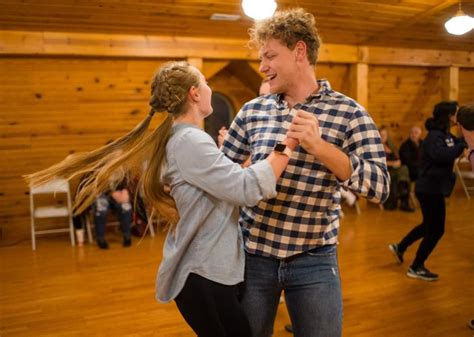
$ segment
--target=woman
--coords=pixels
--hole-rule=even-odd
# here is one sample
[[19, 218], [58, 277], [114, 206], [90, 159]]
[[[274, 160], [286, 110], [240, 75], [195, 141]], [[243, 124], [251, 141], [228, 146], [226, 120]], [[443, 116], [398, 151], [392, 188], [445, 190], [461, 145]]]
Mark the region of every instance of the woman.
[[[235, 205], [254, 205], [264, 198], [270, 198], [276, 195], [276, 181], [288, 163], [290, 157], [282, 152], [272, 151], [266, 159], [244, 169], [232, 162], [219, 151], [211, 137], [200, 128], [205, 117], [212, 113], [211, 100], [212, 92], [201, 73], [195, 68], [184, 62], [172, 62], [164, 65], [153, 78], [151, 89], [150, 114], [141, 124], [127, 135], [107, 146], [87, 154], [82, 154], [28, 177], [35, 185], [57, 176], [71, 178], [80, 174], [90, 173], [89, 177], [81, 187], [77, 208], [79, 212], [93, 201], [93, 197], [106, 188], [109, 174], [122, 165], [130, 171], [139, 171], [145, 161], [149, 161], [141, 181], [144, 196], [153, 209], [169, 220], [168, 232], [164, 246], [163, 258], [158, 272], [157, 287], [157, 299], [162, 302], [174, 300], [186, 321], [199, 336], [250, 336], [248, 321], [237, 300], [236, 285], [244, 280], [244, 256], [241, 233], [238, 227], [238, 210]], [[166, 111], [167, 115], [164, 122], [148, 135], [144, 134], [152, 117], [156, 111]], [[278, 148], [288, 147], [294, 150], [298, 141], [286, 138]], [[170, 195], [165, 192], [164, 185], [170, 186]], [[123, 151], [116, 159], [112, 153]]]
[[455, 116], [458, 102], [448, 101], [436, 104], [433, 113], [433, 117], [427, 119], [425, 124], [428, 134], [422, 146], [421, 167], [419, 176], [416, 182], [415, 192], [420, 204], [423, 218], [422, 223], [415, 227], [397, 244], [390, 244], [389, 248], [394, 254], [399, 263], [403, 263], [403, 255], [407, 248], [418, 240], [422, 239], [413, 262], [408, 269], [407, 276], [413, 278], [429, 281], [434, 281], [438, 279], [438, 275], [429, 271], [425, 266], [425, 262], [443, 235], [446, 215], [445, 198], [451, 194], [455, 181], [455, 176], [453, 169], [455, 159], [462, 154], [466, 144], [452, 135], [449, 131], [451, 124], [455, 122]]

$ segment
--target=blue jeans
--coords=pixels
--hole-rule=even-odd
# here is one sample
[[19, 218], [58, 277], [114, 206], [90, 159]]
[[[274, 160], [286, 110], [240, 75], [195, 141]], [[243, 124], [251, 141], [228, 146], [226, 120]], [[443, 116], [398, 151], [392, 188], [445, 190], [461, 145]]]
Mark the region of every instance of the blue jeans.
[[341, 337], [342, 323], [342, 302], [340, 278], [337, 260], [337, 251], [335, 245], [326, 245], [286, 259], [280, 259], [249, 254], [246, 254], [246, 263], [245, 280], [242, 290], [242, 304], [250, 323], [253, 337], [268, 337], [272, 335], [274, 322], [281, 292], [284, 289], [286, 303], [294, 330], [294, 337]]
[[105, 232], [108, 214], [110, 209], [114, 211], [120, 223], [121, 228], [124, 238], [130, 238], [131, 236], [132, 210], [131, 203], [129, 202], [121, 204], [117, 203], [109, 194], [100, 194], [96, 199], [93, 205], [94, 217], [94, 221], [97, 239], [103, 240], [105, 236]]

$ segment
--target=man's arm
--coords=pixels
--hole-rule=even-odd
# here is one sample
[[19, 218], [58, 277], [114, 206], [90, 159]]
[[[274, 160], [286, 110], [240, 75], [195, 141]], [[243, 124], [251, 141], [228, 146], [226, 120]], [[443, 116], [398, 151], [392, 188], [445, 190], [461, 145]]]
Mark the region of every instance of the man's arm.
[[365, 112], [355, 111], [346, 131], [347, 138], [344, 142], [342, 150], [322, 139], [319, 130], [319, 122], [314, 114], [299, 110], [292, 123], [288, 136], [299, 140], [300, 144], [305, 150], [323, 163], [341, 181], [343, 185], [375, 202], [382, 202], [387, 199], [389, 192], [389, 184], [390, 180], [386, 164], [385, 155], [378, 131], [370, 117]]
[[301, 145], [308, 153], [312, 155], [320, 161], [340, 180], [348, 180], [352, 172], [349, 157], [335, 146], [322, 139], [319, 130], [319, 120], [312, 114], [299, 109], [289, 129], [288, 136], [298, 139]]

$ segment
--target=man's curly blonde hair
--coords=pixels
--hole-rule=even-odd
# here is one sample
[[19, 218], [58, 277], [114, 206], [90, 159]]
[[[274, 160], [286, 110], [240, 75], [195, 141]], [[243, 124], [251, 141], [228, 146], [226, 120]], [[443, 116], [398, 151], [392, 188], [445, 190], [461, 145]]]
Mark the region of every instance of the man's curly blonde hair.
[[249, 30], [251, 46], [260, 47], [263, 43], [269, 39], [276, 39], [286, 45], [289, 49], [293, 49], [298, 41], [303, 41], [307, 47], [307, 57], [311, 65], [315, 65], [316, 63], [321, 42], [315, 23], [315, 19], [313, 15], [301, 8], [292, 9], [277, 11], [272, 17], [259, 21], [255, 21], [254, 26]]

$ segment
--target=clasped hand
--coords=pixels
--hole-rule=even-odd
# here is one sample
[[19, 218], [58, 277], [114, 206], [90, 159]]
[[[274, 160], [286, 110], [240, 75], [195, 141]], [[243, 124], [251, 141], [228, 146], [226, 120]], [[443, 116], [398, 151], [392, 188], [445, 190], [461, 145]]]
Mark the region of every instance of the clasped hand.
[[287, 133], [287, 138], [297, 140], [299, 143], [305, 150], [307, 152], [314, 155], [316, 152], [319, 144], [323, 141], [320, 134], [319, 129], [319, 122], [315, 115], [311, 113], [302, 110], [298, 110], [291, 124]]

